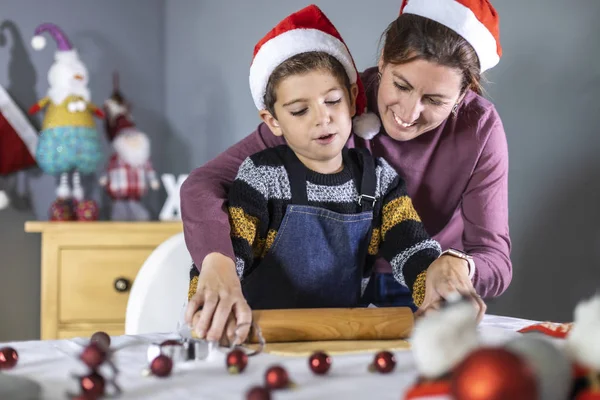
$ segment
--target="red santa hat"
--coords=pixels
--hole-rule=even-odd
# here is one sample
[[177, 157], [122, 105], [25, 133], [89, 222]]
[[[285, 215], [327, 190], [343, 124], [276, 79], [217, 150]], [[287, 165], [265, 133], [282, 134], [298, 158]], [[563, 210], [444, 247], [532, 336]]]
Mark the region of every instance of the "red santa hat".
[[[24, 114], [0, 84], [0, 175], [6, 175], [37, 165], [34, 157], [37, 145], [38, 138], [37, 133]], [[0, 209], [6, 208], [9, 202], [6, 193], [0, 190]]]
[[353, 122], [355, 133], [362, 137], [370, 139], [379, 132], [381, 125], [379, 118], [374, 114], [365, 112], [367, 103], [364, 88], [352, 57], [347, 47], [338, 31], [321, 10], [315, 5], [311, 5], [290, 15], [280, 22], [256, 44], [250, 71], [249, 80], [252, 96], [256, 107], [260, 110], [265, 109], [264, 98], [269, 79], [274, 70], [283, 62], [296, 55], [308, 52], [324, 52], [336, 58], [346, 70], [351, 84], [357, 84], [358, 92], [356, 103], [356, 115]]
[[502, 55], [499, 32], [499, 17], [489, 0], [403, 0], [399, 14], [415, 14], [433, 20], [451, 29], [461, 36], [473, 47], [479, 58], [481, 73], [497, 65]]

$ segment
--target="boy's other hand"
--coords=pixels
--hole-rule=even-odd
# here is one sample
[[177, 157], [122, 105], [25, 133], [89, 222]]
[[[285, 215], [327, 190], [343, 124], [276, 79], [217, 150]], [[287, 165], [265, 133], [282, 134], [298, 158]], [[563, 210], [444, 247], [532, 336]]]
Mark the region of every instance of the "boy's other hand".
[[221, 340], [225, 334], [229, 342], [233, 342], [237, 333], [237, 344], [245, 341], [248, 335], [252, 318], [251, 310], [243, 295], [239, 278], [237, 274], [234, 262], [229, 258], [219, 253], [211, 253], [204, 259], [198, 281], [196, 292], [189, 301], [185, 313], [185, 322], [190, 324], [198, 337], [211, 341]]

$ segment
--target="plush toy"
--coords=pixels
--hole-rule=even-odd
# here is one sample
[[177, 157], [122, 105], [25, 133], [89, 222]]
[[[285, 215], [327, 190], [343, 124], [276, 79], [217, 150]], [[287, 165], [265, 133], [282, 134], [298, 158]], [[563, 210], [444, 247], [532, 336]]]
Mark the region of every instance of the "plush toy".
[[108, 137], [112, 142], [114, 152], [110, 158], [105, 174], [100, 178], [100, 183], [106, 190], [112, 201], [111, 220], [138, 221], [149, 220], [150, 216], [148, 211], [141, 202], [142, 197], [147, 193], [149, 187], [154, 190], [158, 190], [160, 185], [150, 159], [150, 140], [146, 134], [137, 129], [130, 112], [130, 106], [119, 91], [118, 82], [118, 77], [115, 73], [113, 94], [104, 102], [105, 117], [105, 125]]
[[[94, 117], [103, 118], [103, 112], [90, 101], [90, 92], [88, 88], [89, 75], [87, 69], [79, 57], [77, 50], [72, 47], [66, 36], [55, 24], [42, 24], [36, 28], [32, 43], [35, 50], [44, 49], [46, 41], [42, 33], [47, 32], [55, 39], [58, 48], [55, 54], [54, 62], [48, 72], [49, 89], [46, 96], [31, 107], [30, 114], [34, 114], [45, 108], [45, 114], [36, 152], [36, 162], [45, 173], [60, 177], [56, 192], [57, 199], [52, 205], [50, 219], [55, 220], [96, 220], [99, 209], [93, 200], [85, 200], [80, 174], [88, 175], [95, 172], [103, 156], [101, 146], [95, 125]], [[69, 176], [72, 172], [72, 186], [69, 185]]]

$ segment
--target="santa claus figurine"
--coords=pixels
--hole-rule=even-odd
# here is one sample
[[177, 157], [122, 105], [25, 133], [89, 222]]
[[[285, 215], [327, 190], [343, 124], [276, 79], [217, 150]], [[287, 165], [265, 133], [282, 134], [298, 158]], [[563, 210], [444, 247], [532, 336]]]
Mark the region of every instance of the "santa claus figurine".
[[[56, 41], [58, 49], [55, 54], [55, 59], [48, 73], [49, 88], [46, 96], [30, 108], [30, 114], [34, 114], [43, 109], [46, 111], [36, 151], [36, 160], [39, 166], [46, 174], [60, 176], [56, 194], [57, 198], [51, 208], [51, 220], [96, 220], [98, 215], [98, 208], [94, 200], [85, 200], [80, 174], [86, 175], [95, 173], [103, 157], [101, 145], [95, 126], [94, 115], [100, 118], [104, 117], [103, 112], [90, 101], [90, 92], [88, 88], [88, 71], [64, 33], [55, 24], [42, 24], [36, 28], [32, 43], [33, 49], [40, 50], [46, 46], [46, 40], [42, 33], [48, 32]], [[69, 176], [72, 172], [72, 182], [69, 186]]]
[[119, 91], [118, 84], [118, 78], [115, 74], [113, 95], [103, 103], [106, 117], [105, 122], [108, 137], [112, 142], [114, 152], [110, 158], [105, 173], [100, 179], [100, 184], [104, 186], [112, 201], [111, 219], [123, 221], [140, 221], [149, 220], [150, 216], [148, 211], [141, 202], [142, 197], [147, 193], [149, 187], [154, 190], [158, 190], [160, 186], [150, 159], [150, 141], [147, 135], [136, 128], [130, 113], [130, 107]]

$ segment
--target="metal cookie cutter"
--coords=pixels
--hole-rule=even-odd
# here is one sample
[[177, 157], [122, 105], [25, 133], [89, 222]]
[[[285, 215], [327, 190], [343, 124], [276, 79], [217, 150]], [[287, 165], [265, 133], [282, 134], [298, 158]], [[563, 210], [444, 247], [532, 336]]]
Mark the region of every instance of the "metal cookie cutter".
[[[179, 330], [179, 334], [181, 338], [167, 340], [160, 343], [153, 343], [149, 345], [147, 352], [147, 358], [148, 362], [152, 362], [157, 356], [162, 354], [171, 358], [174, 363], [191, 361], [206, 360], [213, 351], [221, 351], [218, 341], [208, 341], [204, 339], [193, 338], [189, 327], [183, 325]], [[253, 350], [247, 348], [241, 344], [238, 344], [238, 330], [248, 324], [240, 324], [236, 329], [235, 337], [229, 349], [239, 348], [246, 352], [249, 357], [261, 353], [265, 345], [264, 339], [260, 330], [256, 324], [252, 323], [251, 327], [258, 338], [259, 343], [257, 348]]]

